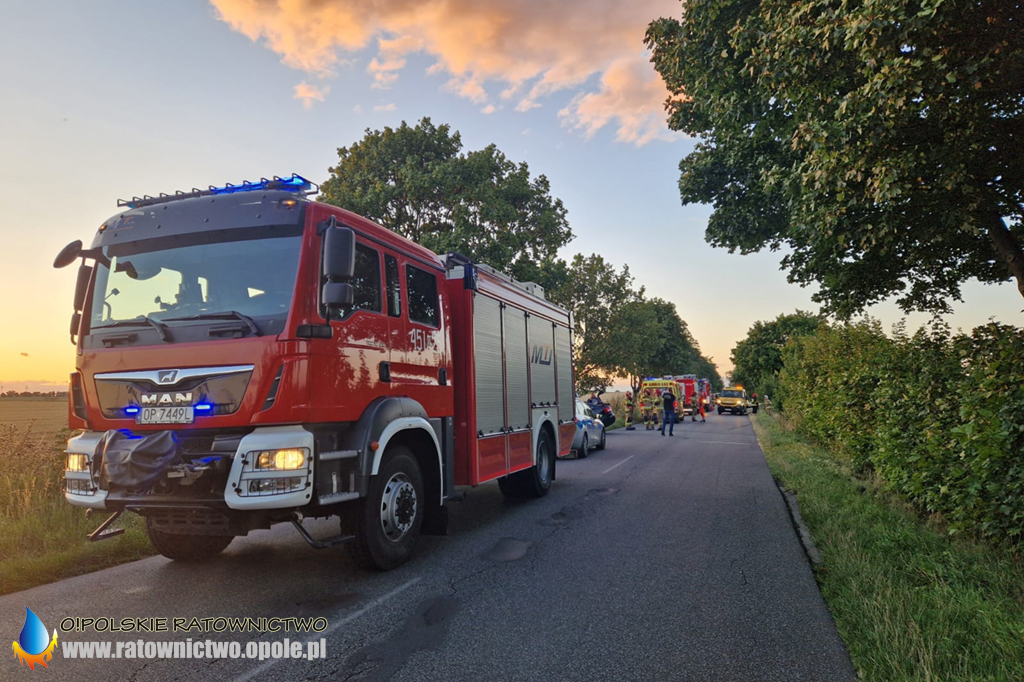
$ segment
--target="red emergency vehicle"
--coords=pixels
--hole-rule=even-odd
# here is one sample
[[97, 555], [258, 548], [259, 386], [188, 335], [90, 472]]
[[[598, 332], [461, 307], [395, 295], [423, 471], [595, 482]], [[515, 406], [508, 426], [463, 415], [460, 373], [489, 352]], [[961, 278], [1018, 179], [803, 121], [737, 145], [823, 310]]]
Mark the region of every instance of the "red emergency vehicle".
[[[101, 225], [88, 250], [76, 240], [53, 263], [60, 268], [80, 259], [71, 330], [78, 354], [70, 383], [69, 425], [82, 431], [67, 442], [65, 498], [73, 505], [113, 512], [90, 539], [109, 537], [116, 516], [125, 510], [142, 514], [155, 549], [171, 559], [197, 560], [220, 553], [236, 535], [290, 521], [315, 548], [348, 541], [358, 562], [386, 570], [408, 559], [421, 533], [444, 534], [447, 527], [446, 500], [457, 499], [456, 486], [472, 486], [496, 479], [505, 495], [538, 497], [546, 494], [555, 476], [556, 456], [568, 453], [575, 430], [569, 313], [544, 299], [543, 290], [453, 254], [442, 257], [358, 215], [305, 198], [316, 186], [294, 176], [118, 202], [125, 209]], [[304, 517], [340, 516], [340, 533], [324, 542], [312, 539], [300, 523]]]
[[672, 377], [676, 382], [680, 384], [683, 395], [684, 415], [689, 415], [693, 413], [692, 402], [692, 398], [695, 393], [699, 393], [699, 388], [696, 375], [679, 375]]

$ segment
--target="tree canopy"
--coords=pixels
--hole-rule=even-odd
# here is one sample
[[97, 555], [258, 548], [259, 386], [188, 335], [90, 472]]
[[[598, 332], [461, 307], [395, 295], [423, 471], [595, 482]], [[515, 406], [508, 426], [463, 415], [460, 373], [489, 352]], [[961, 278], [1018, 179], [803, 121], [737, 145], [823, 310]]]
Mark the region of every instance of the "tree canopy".
[[321, 200], [356, 212], [439, 253], [454, 251], [523, 279], [552, 287], [564, 274], [565, 263], [558, 263], [556, 252], [573, 238], [562, 201], [551, 196], [550, 182], [543, 174], [532, 178], [526, 163], [513, 163], [494, 145], [464, 154], [460, 134], [446, 125], [435, 125], [426, 117], [413, 127], [404, 122], [399, 127], [368, 130], [359, 142], [338, 149], [338, 161], [321, 187]]
[[619, 271], [601, 255], [584, 256], [578, 253], [568, 267], [567, 276], [559, 287], [552, 291], [549, 298], [573, 312], [574, 360], [577, 386], [580, 391], [596, 390], [607, 385], [609, 376], [622, 352], [615, 346], [616, 337], [612, 334], [617, 313], [630, 303], [641, 300], [644, 288], [633, 290], [633, 278], [627, 265]]
[[709, 243], [742, 252], [789, 247], [782, 261], [791, 282], [821, 285], [815, 297], [827, 311], [845, 317], [894, 294], [904, 310], [946, 311], [966, 279], [1000, 282], [1015, 278], [1024, 297], [1024, 42], [1020, 36], [1024, 7], [1018, 0], [872, 0], [856, 3], [827, 0], [686, 0], [681, 20], [660, 19], [650, 24], [647, 35], [655, 66], [674, 95], [668, 104], [670, 127], [699, 137], [699, 144], [681, 163], [680, 193], [684, 203], [703, 202], [715, 207], [706, 232]]
[[783, 350], [792, 338], [813, 334], [825, 319], [820, 316], [798, 310], [794, 313], [779, 315], [775, 320], [755, 322], [744, 339], [738, 342], [731, 352], [731, 359], [734, 365], [732, 376], [733, 383], [743, 385], [754, 392], [775, 396], [779, 373], [783, 367]]
[[508, 273], [520, 281], [534, 281], [545, 287], [549, 299], [572, 312], [574, 325], [574, 361], [578, 391], [602, 389], [615, 377], [629, 377], [636, 385], [644, 374], [697, 373], [721, 384], [713, 363], [704, 357], [673, 304], [659, 299], [645, 300], [643, 286], [635, 290], [628, 266], [619, 269], [599, 255], [577, 254], [569, 264], [556, 253], [573, 238], [562, 201], [553, 197], [546, 176], [531, 177], [527, 164], [510, 162], [493, 144], [478, 151], [463, 152], [460, 134], [425, 117], [417, 125], [366, 131], [362, 139], [338, 150], [338, 164], [329, 169], [330, 177], [322, 184], [320, 200], [351, 210], [439, 253], [454, 251]]

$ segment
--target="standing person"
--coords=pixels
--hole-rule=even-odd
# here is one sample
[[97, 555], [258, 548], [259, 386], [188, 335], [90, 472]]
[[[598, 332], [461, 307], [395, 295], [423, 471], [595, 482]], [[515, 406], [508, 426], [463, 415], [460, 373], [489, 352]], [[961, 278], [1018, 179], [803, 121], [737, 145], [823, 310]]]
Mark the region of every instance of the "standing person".
[[673, 436], [674, 425], [675, 421], [676, 402], [676, 398], [672, 392], [666, 389], [663, 394], [662, 398], [663, 408], [663, 417], [660, 431], [663, 437], [665, 433], [666, 424], [669, 428], [669, 436]]
[[650, 415], [649, 412], [650, 399], [646, 388], [639, 393], [639, 406], [642, 420], [646, 430], [650, 429], [649, 428]]
[[692, 413], [692, 421], [696, 421], [697, 414], [699, 413], [701, 418], [701, 423], [706, 422], [705, 413], [703, 405], [703, 402], [697, 393], [694, 393], [691, 399]]
[[752, 395], [752, 403], [751, 405], [753, 414], [757, 414], [758, 410], [758, 397], [755, 391]]
[[634, 409], [634, 403], [631, 390], [626, 392], [625, 407], [626, 412], [625, 423], [626, 430], [635, 430], [635, 428], [632, 424], [632, 421]]

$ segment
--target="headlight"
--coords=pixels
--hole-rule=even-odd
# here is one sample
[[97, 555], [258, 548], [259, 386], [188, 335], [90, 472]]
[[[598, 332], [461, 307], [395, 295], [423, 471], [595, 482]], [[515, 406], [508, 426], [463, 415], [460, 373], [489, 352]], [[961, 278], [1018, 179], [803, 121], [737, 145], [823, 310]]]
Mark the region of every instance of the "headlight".
[[258, 452], [255, 460], [256, 462], [255, 468], [258, 470], [296, 470], [304, 467], [306, 462], [306, 456], [307, 450], [304, 448], [296, 449], [272, 450]]
[[66, 470], [70, 471], [81, 472], [87, 471], [89, 464], [87, 455], [83, 454], [67, 454], [66, 459]]

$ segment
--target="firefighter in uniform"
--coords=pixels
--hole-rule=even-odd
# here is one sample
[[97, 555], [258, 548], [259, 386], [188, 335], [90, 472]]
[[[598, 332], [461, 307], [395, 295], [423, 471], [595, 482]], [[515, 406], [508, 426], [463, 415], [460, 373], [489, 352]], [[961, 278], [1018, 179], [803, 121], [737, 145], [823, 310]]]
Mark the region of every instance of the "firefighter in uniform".
[[701, 418], [701, 423], [706, 421], [702, 398], [695, 391], [691, 398], [692, 414], [691, 412], [692, 421], [696, 421], [697, 414], [699, 413]]
[[636, 430], [632, 423], [634, 408], [634, 403], [633, 396], [631, 391], [626, 391], [625, 408], [626, 412], [625, 419], [625, 424], [626, 430]]
[[649, 430], [657, 428], [654, 415], [654, 398], [651, 393], [651, 389], [645, 389], [641, 396], [640, 406], [643, 420], [645, 426], [645, 430]]

